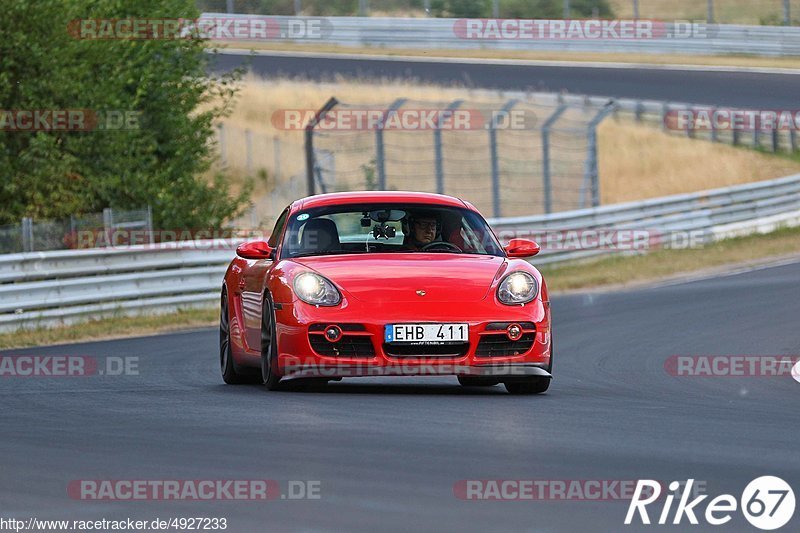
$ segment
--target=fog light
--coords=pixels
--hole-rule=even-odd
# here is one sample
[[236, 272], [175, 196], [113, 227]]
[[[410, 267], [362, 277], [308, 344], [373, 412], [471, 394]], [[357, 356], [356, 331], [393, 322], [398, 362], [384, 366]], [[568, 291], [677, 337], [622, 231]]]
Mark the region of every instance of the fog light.
[[337, 325], [331, 325], [325, 328], [325, 336], [328, 341], [332, 342], [336, 342], [340, 340], [342, 336], [342, 331]]
[[519, 340], [522, 335], [522, 327], [518, 324], [510, 324], [507, 329], [507, 335], [510, 340], [515, 341]]

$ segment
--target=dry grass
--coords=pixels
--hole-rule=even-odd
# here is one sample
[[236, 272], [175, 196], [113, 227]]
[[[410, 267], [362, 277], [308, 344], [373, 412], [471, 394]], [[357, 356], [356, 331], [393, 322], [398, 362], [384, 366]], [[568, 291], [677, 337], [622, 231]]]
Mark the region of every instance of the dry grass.
[[656, 128], [625, 121], [606, 120], [600, 127], [598, 135], [600, 145], [599, 162], [600, 167], [602, 203], [617, 203], [734, 185], [774, 178], [800, 172], [800, 162], [780, 157], [703, 140], [693, 140], [666, 134]]
[[[737, 24], [761, 24], [762, 22], [779, 23], [783, 20], [782, 0], [714, 0], [714, 18], [718, 23]], [[700, 0], [639, 0], [639, 17], [644, 18], [662, 20], [676, 19], [685, 20], [705, 20], [707, 16], [707, 2]], [[625, 19], [633, 18], [633, 0], [611, 0], [610, 3], [616, 17]], [[797, 9], [800, 5], [794, 0], [792, 8]]]
[[448, 57], [452, 58], [530, 60], [535, 61], [564, 61], [614, 63], [631, 63], [661, 65], [698, 65], [731, 67], [775, 68], [800, 69], [800, 57], [769, 57], [726, 55], [695, 55], [665, 54], [585, 52], [496, 50], [484, 49], [480, 50], [408, 49], [399, 48], [349, 47], [333, 45], [277, 43], [230, 42], [220, 48], [267, 51], [352, 54], [419, 57]]
[[[348, 103], [363, 105], [385, 105], [400, 96], [427, 102], [447, 102], [462, 98], [470, 102], [482, 102], [497, 108], [506, 98], [497, 93], [454, 87], [428, 86], [410, 83], [341, 80], [325, 83], [249, 78], [244, 85], [233, 114], [226, 121], [229, 174], [239, 176], [246, 174], [244, 129], [253, 131], [253, 166], [267, 170], [270, 180], [262, 181], [254, 195], [258, 218], [266, 224], [289, 201], [305, 194], [303, 180], [295, 190], [285, 189], [289, 176], [303, 176], [305, 169], [303, 131], [276, 129], [271, 120], [274, 113], [284, 109], [318, 109], [333, 95]], [[602, 202], [607, 204], [720, 187], [773, 178], [800, 172], [800, 162], [744, 149], [666, 134], [658, 129], [624, 120], [617, 121], [609, 119], [599, 129], [600, 152], [599, 156]], [[485, 132], [449, 133], [451, 143], [474, 146], [478, 161], [448, 159], [446, 174], [460, 177], [446, 182], [447, 192], [467, 198], [487, 213], [491, 212], [488, 179], [489, 171]], [[529, 199], [540, 195], [521, 186], [539, 182], [537, 176], [541, 159], [538, 137], [525, 141], [526, 151], [515, 156], [526, 159], [530, 173], [524, 173], [518, 188], [504, 191], [503, 203], [511, 206], [503, 214], [508, 216], [530, 214], [541, 210], [541, 205]], [[350, 181], [342, 184], [357, 188], [364, 187], [362, 167], [374, 154], [373, 136], [365, 134], [330, 147], [339, 151], [336, 161], [337, 175], [350, 176]], [[432, 190], [434, 166], [393, 163], [394, 172], [405, 172], [402, 181], [389, 180], [404, 189]], [[405, 154], [395, 154], [395, 159], [412, 159], [431, 151], [430, 135], [415, 133], [392, 134], [403, 135], [406, 143], [417, 143]], [[582, 172], [583, 145], [576, 144], [575, 158], [563, 172]], [[280, 175], [275, 177], [275, 138], [280, 143]], [[533, 107], [542, 116], [553, 108]], [[277, 183], [281, 194], [267, 195]], [[573, 111], [570, 119], [579, 120], [581, 111]], [[558, 142], [569, 142], [565, 134]]]

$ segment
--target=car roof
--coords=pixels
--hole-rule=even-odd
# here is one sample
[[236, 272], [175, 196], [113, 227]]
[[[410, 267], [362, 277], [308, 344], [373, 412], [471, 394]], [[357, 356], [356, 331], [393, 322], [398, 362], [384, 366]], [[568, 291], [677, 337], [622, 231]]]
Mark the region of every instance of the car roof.
[[455, 207], [475, 209], [456, 197], [431, 193], [404, 191], [359, 191], [357, 192], [343, 192], [323, 194], [303, 198], [293, 203], [291, 211], [338, 205], [356, 204], [363, 203], [414, 203]]

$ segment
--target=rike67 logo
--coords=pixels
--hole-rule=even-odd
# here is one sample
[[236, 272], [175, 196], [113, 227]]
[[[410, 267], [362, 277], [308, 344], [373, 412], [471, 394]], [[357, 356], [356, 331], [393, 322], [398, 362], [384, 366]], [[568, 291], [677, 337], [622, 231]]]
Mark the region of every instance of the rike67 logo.
[[[672, 524], [679, 525], [684, 518], [693, 526], [699, 523], [698, 516], [705, 519], [706, 523], [716, 526], [727, 524], [739, 508], [747, 521], [756, 528], [767, 531], [775, 530], [784, 526], [792, 519], [795, 509], [795, 495], [790, 485], [780, 478], [772, 476], [762, 476], [751, 481], [745, 488], [739, 501], [731, 494], [722, 494], [708, 501], [703, 512], [701, 505], [709, 495], [700, 495], [690, 501], [694, 479], [690, 479], [684, 484], [677, 481], [670, 483], [668, 487], [671, 492], [664, 499], [660, 513], [652, 518], [660, 525]], [[654, 480], [638, 480], [637, 485], [624, 522], [627, 526], [637, 522], [636, 515], [643, 525], [651, 525], [651, 519], [647, 507], [660, 499], [662, 488], [661, 484]], [[678, 502], [673, 515], [672, 506], [677, 496]], [[682, 486], [683, 490], [681, 494], [676, 493]]]

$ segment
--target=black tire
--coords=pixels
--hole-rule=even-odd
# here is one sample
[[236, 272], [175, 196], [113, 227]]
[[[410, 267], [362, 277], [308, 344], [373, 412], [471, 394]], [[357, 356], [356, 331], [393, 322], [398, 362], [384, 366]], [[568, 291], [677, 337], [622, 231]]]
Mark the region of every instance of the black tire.
[[468, 387], [487, 387], [497, 385], [499, 382], [496, 380], [489, 378], [478, 377], [472, 376], [457, 376], [458, 381], [461, 386]]
[[[504, 385], [508, 393], [515, 395], [525, 395], [540, 394], [546, 392], [550, 385], [552, 378], [542, 377], [535, 377], [522, 381], [513, 381], [505, 382]], [[553, 340], [551, 336], [551, 353], [550, 362], [547, 368], [548, 373], [552, 373], [553, 363]]]
[[237, 366], [232, 356], [230, 334], [230, 318], [228, 304], [227, 292], [223, 287], [221, 299], [220, 324], [220, 365], [223, 381], [227, 384], [236, 384], [253, 383], [252, 377], [242, 372]]
[[267, 295], [264, 300], [262, 314], [261, 334], [262, 340], [261, 375], [262, 381], [267, 390], [277, 390], [281, 381], [281, 377], [277, 372], [277, 344], [274, 309], [271, 298]]

